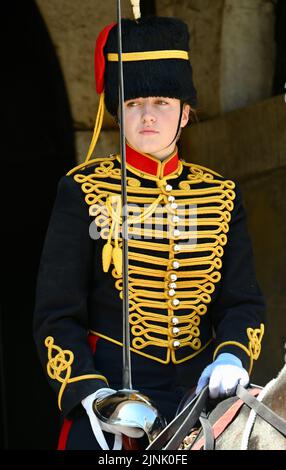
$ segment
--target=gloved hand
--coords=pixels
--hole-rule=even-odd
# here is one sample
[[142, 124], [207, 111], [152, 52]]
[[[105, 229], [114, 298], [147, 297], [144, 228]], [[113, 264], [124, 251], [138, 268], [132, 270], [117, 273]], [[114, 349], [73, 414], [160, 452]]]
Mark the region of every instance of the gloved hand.
[[93, 410], [93, 402], [96, 400], [105, 398], [110, 395], [117, 392], [115, 390], [108, 388], [102, 388], [83, 399], [81, 402], [86, 411], [88, 415], [93, 432], [96, 439], [100, 446], [104, 450], [109, 450], [109, 448], [103, 433], [102, 430], [111, 433], [115, 435], [115, 439], [114, 443], [113, 450], [120, 450], [122, 446], [122, 434], [131, 437], [136, 438], [144, 436], [144, 432], [143, 429], [126, 426], [105, 423], [98, 418], [95, 414]]
[[209, 392], [210, 398], [216, 398], [220, 396], [230, 396], [234, 394], [239, 382], [242, 386], [247, 386], [249, 382], [249, 376], [246, 370], [243, 368], [241, 360], [234, 355], [229, 353], [223, 353], [218, 356], [216, 360], [204, 369], [200, 377], [196, 390], [196, 395], [209, 383]]

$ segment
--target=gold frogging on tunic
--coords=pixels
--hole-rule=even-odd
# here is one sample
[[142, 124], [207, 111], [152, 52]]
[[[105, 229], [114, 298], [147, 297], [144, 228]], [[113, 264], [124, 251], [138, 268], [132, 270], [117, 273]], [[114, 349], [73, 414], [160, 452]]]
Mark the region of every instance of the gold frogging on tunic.
[[[129, 230], [135, 237], [128, 240], [129, 254], [129, 288], [131, 337], [132, 351], [162, 363], [181, 363], [196, 355], [210, 343], [212, 338], [203, 345], [200, 336], [200, 327], [201, 319], [206, 313], [216, 285], [221, 278], [222, 258], [227, 239], [235, 195], [235, 183], [229, 180], [224, 180], [216, 173], [199, 165], [191, 164], [180, 161], [175, 172], [163, 177], [148, 175], [148, 180], [152, 180], [156, 183], [155, 187], [144, 186], [144, 174], [127, 164], [127, 168], [134, 176], [127, 178], [128, 205], [135, 205], [134, 213], [128, 217]], [[85, 174], [78, 172], [74, 175], [74, 180], [81, 185], [89, 211], [107, 244], [122, 248], [121, 229], [121, 216], [117, 210], [109, 211], [111, 199], [121, 197], [121, 171], [119, 165], [119, 156], [94, 159], [89, 163], [95, 165], [93, 173]], [[116, 266], [112, 270], [116, 288], [122, 298], [122, 275]], [[192, 226], [194, 217], [198, 225], [190, 235], [196, 239], [196, 243], [184, 243], [185, 229]], [[146, 241], [146, 237], [154, 237], [154, 231], [151, 226], [152, 218], [156, 212], [161, 228], [156, 231], [156, 238]], [[149, 347], [155, 346], [166, 352], [163, 359], [149, 352]], [[180, 181], [176, 190], [171, 183], [187, 169], [188, 173], [185, 179]], [[115, 339], [107, 336], [103, 332], [95, 331], [97, 335], [117, 344], [122, 344]], [[108, 260], [103, 267], [105, 272], [111, 264], [116, 264], [109, 251]], [[118, 235], [113, 240], [110, 234], [117, 225]], [[102, 214], [102, 207], [107, 208], [105, 215]], [[190, 203], [196, 207], [184, 208]], [[175, 287], [169, 285], [175, 281]], [[171, 235], [167, 232], [171, 227]]]

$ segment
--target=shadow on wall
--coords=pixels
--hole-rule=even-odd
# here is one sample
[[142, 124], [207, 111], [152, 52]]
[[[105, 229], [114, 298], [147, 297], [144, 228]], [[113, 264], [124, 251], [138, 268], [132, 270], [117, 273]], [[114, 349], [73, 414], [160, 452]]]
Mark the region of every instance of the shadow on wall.
[[56, 447], [59, 427], [59, 417], [54, 393], [49, 389], [38, 359], [32, 335], [32, 321], [36, 280], [39, 260], [58, 181], [75, 163], [75, 151], [72, 119], [63, 77], [49, 34], [34, 1], [17, 2], [16, 13], [14, 2], [6, 2], [6, 20], [6, 61], [2, 70], [5, 75], [5, 92], [9, 102], [5, 110], [5, 128], [2, 150], [5, 160], [2, 184], [5, 180], [3, 199], [4, 219], [5, 251], [2, 288], [2, 319], [0, 336], [1, 358], [1, 445], [7, 449], [47, 449]]

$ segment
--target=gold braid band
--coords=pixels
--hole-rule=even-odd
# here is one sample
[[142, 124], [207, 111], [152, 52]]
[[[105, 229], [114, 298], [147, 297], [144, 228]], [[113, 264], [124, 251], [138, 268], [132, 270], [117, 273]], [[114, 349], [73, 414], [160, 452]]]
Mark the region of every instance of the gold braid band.
[[[126, 53], [122, 53], [122, 62], [135, 61], [151, 60], [166, 59], [178, 59], [189, 60], [189, 55], [187, 51], [179, 50], [161, 50], [157, 51], [134, 52]], [[107, 56], [108, 61], [118, 61], [118, 53], [108, 53]]]

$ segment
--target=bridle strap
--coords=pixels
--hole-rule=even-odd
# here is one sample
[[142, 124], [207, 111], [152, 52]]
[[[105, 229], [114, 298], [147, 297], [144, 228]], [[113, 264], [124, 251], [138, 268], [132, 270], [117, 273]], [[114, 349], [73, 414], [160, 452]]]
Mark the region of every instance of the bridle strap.
[[[221, 416], [211, 425], [215, 441], [233, 421], [237, 415], [244, 403], [241, 399], [234, 402], [222, 416]], [[202, 447], [204, 447], [204, 450], [210, 450], [206, 441], [205, 436], [205, 432], [203, 428], [203, 436], [193, 442], [188, 450], [201, 450]], [[251, 388], [249, 392], [252, 396], [257, 396], [261, 389], [257, 388]]]
[[257, 415], [259, 416], [272, 426], [284, 436], [286, 437], [286, 421], [264, 404], [259, 401], [248, 392], [245, 388], [238, 384], [236, 391], [236, 395], [250, 408], [254, 410]]
[[154, 440], [145, 450], [170, 450], [177, 449], [187, 434], [191, 427], [193, 427], [200, 417], [202, 411], [205, 407], [208, 397], [208, 385], [202, 389], [200, 394], [194, 397], [194, 398], [167, 426]]
[[187, 415], [180, 426], [177, 429], [169, 441], [162, 450], [171, 450], [178, 449], [183, 440], [187, 433], [196, 423], [199, 419], [206, 405], [209, 393], [208, 386], [206, 386], [199, 395], [196, 403], [191, 410]]
[[[194, 398], [181, 412], [157, 437], [145, 450], [177, 450], [192, 427], [193, 427], [199, 419], [203, 428], [204, 437], [194, 442], [190, 449], [194, 446], [194, 450], [200, 448], [205, 441], [204, 450], [214, 449], [214, 438], [218, 437], [217, 432], [215, 433], [204, 412], [208, 397], [208, 386], [206, 386], [199, 395]], [[248, 407], [252, 409], [263, 419], [284, 436], [286, 436], [286, 421], [257, 399], [243, 387], [239, 384], [236, 390], [236, 394]], [[198, 445], [199, 441], [202, 444]]]
[[199, 419], [202, 426], [204, 438], [204, 450], [214, 450], [215, 446], [215, 440], [213, 427], [208, 419], [208, 418], [206, 413], [204, 409], [201, 414]]

